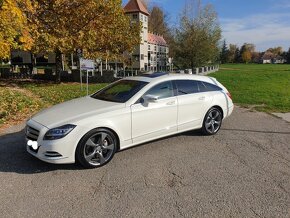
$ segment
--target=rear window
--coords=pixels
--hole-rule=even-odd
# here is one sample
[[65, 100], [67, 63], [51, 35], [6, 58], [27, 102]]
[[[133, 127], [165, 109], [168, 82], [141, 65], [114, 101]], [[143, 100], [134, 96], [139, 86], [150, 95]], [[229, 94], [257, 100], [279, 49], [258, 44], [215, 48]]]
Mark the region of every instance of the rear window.
[[196, 93], [198, 92], [198, 86], [197, 81], [191, 80], [176, 80], [175, 82], [177, 87], [178, 93], [178, 95], [182, 95]]
[[198, 83], [199, 91], [202, 92], [217, 91], [221, 91], [222, 89], [222, 88], [216, 85], [210, 83], [204, 82], [199, 81]]

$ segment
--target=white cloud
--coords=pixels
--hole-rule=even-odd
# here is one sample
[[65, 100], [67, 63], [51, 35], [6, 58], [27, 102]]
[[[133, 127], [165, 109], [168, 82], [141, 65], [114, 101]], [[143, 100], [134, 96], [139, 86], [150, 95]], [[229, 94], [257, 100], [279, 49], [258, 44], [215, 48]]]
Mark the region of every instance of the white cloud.
[[266, 13], [264, 14], [259, 14], [238, 19], [221, 19], [221, 24], [223, 31], [223, 36], [226, 40], [229, 43], [241, 45], [246, 42], [249, 43], [253, 43], [257, 46], [257, 50], [263, 51], [270, 47], [282, 46], [286, 51], [290, 46], [290, 23], [286, 21], [290, 19], [290, 13]]

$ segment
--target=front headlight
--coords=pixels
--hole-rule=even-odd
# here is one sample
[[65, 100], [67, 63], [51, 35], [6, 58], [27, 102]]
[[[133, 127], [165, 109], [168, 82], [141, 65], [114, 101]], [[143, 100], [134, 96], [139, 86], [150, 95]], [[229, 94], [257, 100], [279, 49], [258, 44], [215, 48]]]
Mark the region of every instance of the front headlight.
[[52, 140], [59, 139], [64, 137], [72, 131], [76, 126], [77, 125], [68, 124], [63, 126], [62, 126], [48, 130], [44, 136], [43, 140]]

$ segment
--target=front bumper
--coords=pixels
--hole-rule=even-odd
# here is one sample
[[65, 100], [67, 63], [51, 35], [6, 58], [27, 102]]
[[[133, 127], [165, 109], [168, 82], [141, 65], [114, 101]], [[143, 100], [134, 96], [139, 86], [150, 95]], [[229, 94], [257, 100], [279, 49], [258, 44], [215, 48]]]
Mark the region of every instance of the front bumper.
[[45, 162], [56, 164], [62, 164], [75, 163], [75, 150], [77, 145], [78, 139], [75, 138], [76, 136], [75, 132], [73, 131], [68, 135], [61, 139], [55, 140], [43, 140], [43, 137], [49, 129], [46, 127], [38, 123], [31, 119], [27, 122], [27, 126], [31, 127], [34, 129], [39, 131], [39, 136], [38, 134], [37, 141], [38, 147], [35, 149], [27, 143], [31, 138], [26, 136], [26, 148], [27, 152], [37, 158]]

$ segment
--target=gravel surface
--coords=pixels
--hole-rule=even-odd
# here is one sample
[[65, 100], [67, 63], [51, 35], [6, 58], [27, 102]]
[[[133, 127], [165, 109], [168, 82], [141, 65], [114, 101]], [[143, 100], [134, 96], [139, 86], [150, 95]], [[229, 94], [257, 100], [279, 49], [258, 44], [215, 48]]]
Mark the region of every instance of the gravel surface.
[[217, 135], [208, 137], [201, 136], [197, 130], [159, 140], [139, 146], [117, 153], [112, 161], [107, 165], [98, 169], [84, 170], [74, 165], [52, 165], [44, 163], [27, 154], [25, 150], [24, 135], [23, 131], [0, 136], [0, 205], [1, 217], [290, 217], [290, 125], [285, 121], [264, 113], [252, 112], [245, 109], [236, 108], [232, 116], [224, 121], [222, 129]]

